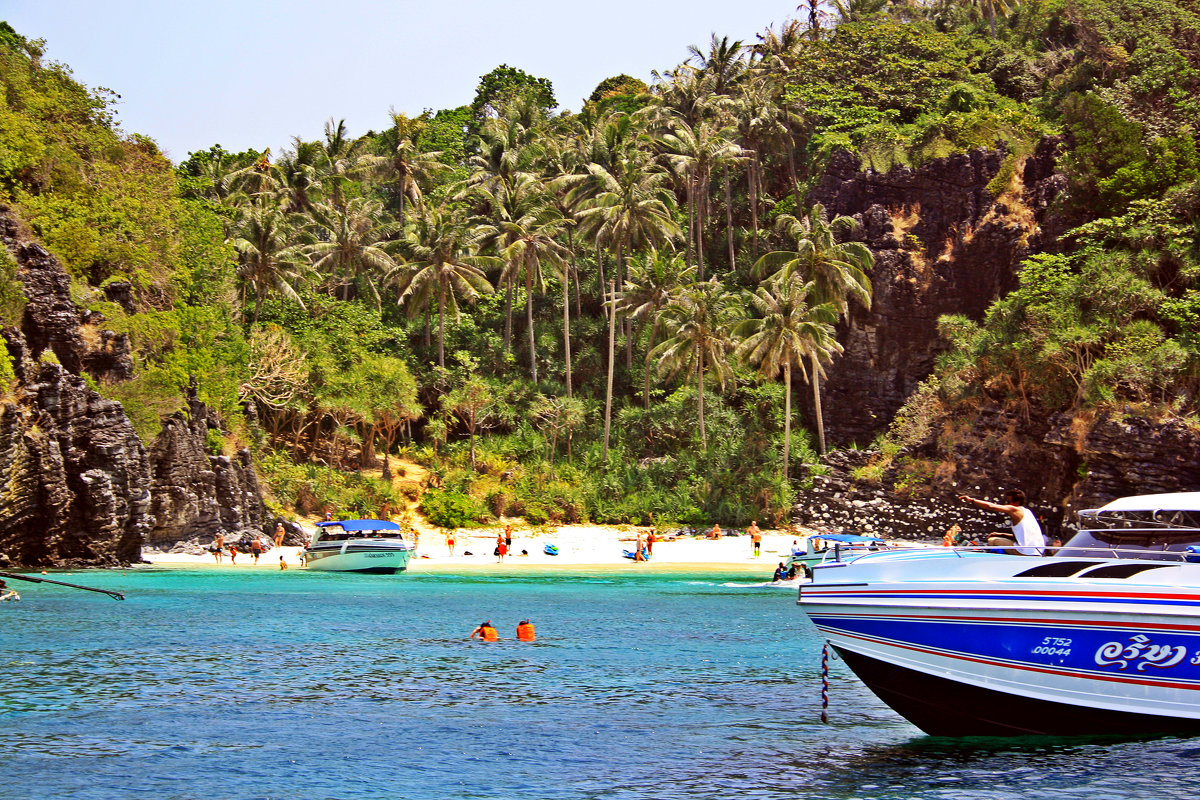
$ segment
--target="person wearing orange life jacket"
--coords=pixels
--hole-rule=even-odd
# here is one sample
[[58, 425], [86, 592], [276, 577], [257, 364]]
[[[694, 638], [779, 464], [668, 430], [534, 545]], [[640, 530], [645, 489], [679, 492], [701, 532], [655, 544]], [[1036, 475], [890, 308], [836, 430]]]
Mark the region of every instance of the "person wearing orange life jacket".
[[478, 636], [482, 641], [493, 642], [499, 639], [498, 633], [489, 620], [481, 624], [471, 633], [469, 638], [473, 639]]
[[518, 640], [523, 641], [535, 641], [535, 630], [534, 625], [527, 619], [519, 623], [516, 629], [516, 635]]

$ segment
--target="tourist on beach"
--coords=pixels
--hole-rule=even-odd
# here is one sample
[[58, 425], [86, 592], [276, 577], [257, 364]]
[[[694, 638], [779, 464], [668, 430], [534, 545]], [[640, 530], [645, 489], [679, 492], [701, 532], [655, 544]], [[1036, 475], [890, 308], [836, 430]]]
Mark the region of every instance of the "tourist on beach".
[[224, 542], [224, 538], [223, 533], [219, 532], [215, 535], [213, 543], [210, 549], [214, 557], [216, 563], [220, 564], [222, 561]]
[[951, 547], [955, 545], [961, 532], [961, 526], [956, 523], [949, 527], [944, 535], [942, 545], [945, 547]]
[[298, 557], [300, 561], [301, 566], [307, 566], [307, 550], [306, 546], [302, 546], [298, 551]]
[[722, 538], [722, 532], [719, 524], [715, 523], [708, 535], [708, 538], [713, 539], [718, 539]]
[[19, 602], [21, 598], [17, 591], [8, 588], [6, 582], [0, 578], [0, 602], [10, 601], [13, 602]]
[[760, 555], [762, 536], [755, 519], [748, 530], [752, 544], [753, 557], [758, 558]]
[[474, 640], [477, 636], [483, 641], [492, 642], [497, 641], [499, 637], [497, 632], [489, 620], [481, 624], [471, 633], [469, 638]]
[[252, 555], [254, 564], [257, 565], [259, 557], [260, 557], [263, 551], [263, 546], [261, 541], [257, 537], [251, 538], [250, 548]]
[[639, 531], [636, 538], [636, 542], [634, 554], [634, 561], [647, 561], [646, 557], [645, 546], [642, 534]]
[[236, 564], [236, 557], [238, 553], [237, 546], [236, 544], [230, 544], [229, 549], [231, 564]]
[[281, 555], [279, 559], [280, 565], [280, 570], [284, 572], [288, 568], [283, 556]]
[[497, 544], [495, 549], [495, 553], [498, 557], [498, 563], [502, 563], [508, 551], [508, 544], [502, 536], [497, 536]]
[[446, 533], [446, 542], [448, 549], [449, 556], [453, 557], [455, 555], [456, 539], [456, 531], [452, 529]]
[[506, 524], [504, 531], [504, 542], [510, 552], [512, 550], [513, 532], [513, 528], [511, 524]]
[[656, 540], [655, 530], [651, 529], [647, 534], [646, 539], [646, 552], [648, 558], [652, 558], [653, 546]]
[[527, 619], [522, 621], [517, 625], [516, 632], [516, 636], [519, 641], [535, 641], [535, 630], [533, 624]]
[[989, 535], [988, 547], [1004, 547], [1009, 554], [1042, 555], [1045, 548], [1045, 538], [1040, 526], [1031, 510], [1025, 506], [1026, 498], [1024, 492], [1018, 488], [1005, 493], [1006, 504], [998, 504], [960, 494], [959, 499], [983, 509], [1005, 514], [1013, 521], [1012, 533], [995, 532]]
[[276, 527], [274, 541], [274, 545], [277, 549], [282, 546], [285, 534], [285, 530], [282, 522], [278, 522]]

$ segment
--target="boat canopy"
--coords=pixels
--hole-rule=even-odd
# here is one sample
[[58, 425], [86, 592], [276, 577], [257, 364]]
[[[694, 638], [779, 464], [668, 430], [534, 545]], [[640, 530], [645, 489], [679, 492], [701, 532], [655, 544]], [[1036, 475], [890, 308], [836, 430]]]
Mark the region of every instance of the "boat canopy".
[[1119, 498], [1100, 508], [1080, 511], [1080, 515], [1091, 516], [1102, 513], [1117, 512], [1196, 511], [1200, 511], [1200, 492], [1181, 492], [1135, 496]]
[[322, 528], [337, 527], [349, 532], [366, 531], [401, 531], [401, 526], [394, 522], [376, 519], [360, 519], [356, 520], [328, 521], [318, 522], [317, 526]]
[[862, 543], [881, 542], [884, 540], [879, 537], [844, 534], [830, 533], [828, 534], [812, 534], [810, 538], [846, 543]]

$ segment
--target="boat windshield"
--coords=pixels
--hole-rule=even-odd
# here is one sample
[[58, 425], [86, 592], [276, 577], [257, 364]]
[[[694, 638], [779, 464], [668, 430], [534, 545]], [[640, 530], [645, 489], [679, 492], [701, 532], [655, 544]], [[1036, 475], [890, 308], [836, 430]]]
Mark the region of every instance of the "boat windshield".
[[1081, 520], [1086, 526], [1073, 536], [1057, 553], [1061, 556], [1085, 556], [1200, 561], [1200, 511], [1188, 510], [1132, 510], [1106, 511], [1101, 509], [1081, 513]]

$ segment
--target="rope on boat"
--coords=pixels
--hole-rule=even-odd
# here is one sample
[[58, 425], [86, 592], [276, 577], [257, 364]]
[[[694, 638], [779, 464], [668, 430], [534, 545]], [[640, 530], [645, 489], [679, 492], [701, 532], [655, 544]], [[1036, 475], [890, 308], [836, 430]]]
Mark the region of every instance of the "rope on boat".
[[829, 646], [828, 640], [823, 644], [821, 673], [822, 687], [821, 691], [822, 707], [820, 716], [821, 722], [827, 724], [828, 722], [827, 712], [829, 703], [829, 683], [828, 679], [829, 669], [829, 660], [828, 656]]

